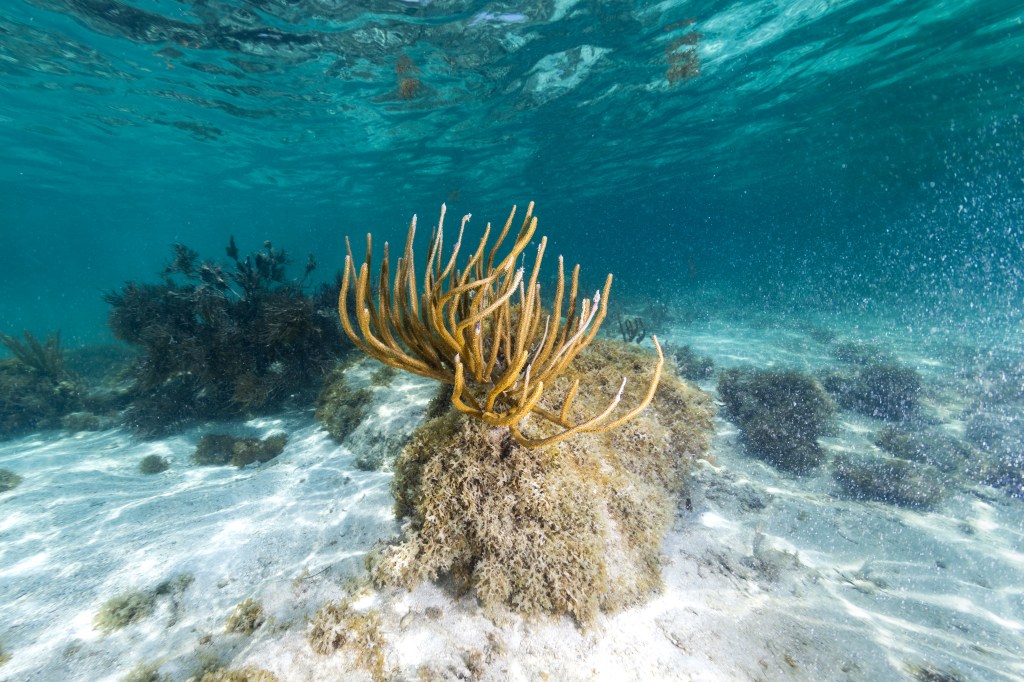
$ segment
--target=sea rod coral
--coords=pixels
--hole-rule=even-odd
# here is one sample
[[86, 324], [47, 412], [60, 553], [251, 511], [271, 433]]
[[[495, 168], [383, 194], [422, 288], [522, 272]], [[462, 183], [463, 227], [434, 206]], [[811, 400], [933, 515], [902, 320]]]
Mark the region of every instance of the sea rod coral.
[[[538, 279], [547, 241], [541, 237], [529, 278], [517, 264], [538, 226], [531, 202], [510, 251], [496, 262], [499, 250], [510, 231], [517, 210], [514, 206], [494, 245], [488, 250], [490, 223], [462, 269], [456, 267], [469, 214], [463, 217], [450, 257], [443, 257], [445, 205], [431, 239], [420, 289], [412, 250], [417, 224], [414, 215], [407, 236], [404, 255], [398, 259], [392, 281], [387, 243], [375, 289], [371, 282], [372, 238], [368, 233], [366, 260], [357, 270], [350, 243], [345, 242], [348, 250], [339, 301], [339, 314], [345, 332], [362, 351], [385, 364], [453, 385], [452, 402], [455, 408], [492, 426], [508, 428], [517, 444], [532, 448], [553, 444], [579, 433], [607, 431], [622, 425], [646, 408], [655, 395], [664, 361], [659, 341], [652, 337], [659, 358], [647, 392], [637, 406], [613, 419], [623, 394], [622, 387], [599, 414], [575, 422], [569, 416], [580, 384], [576, 380], [557, 409], [541, 405], [545, 391], [595, 338], [606, 313], [612, 277], [609, 273], [604, 286], [591, 299], [578, 297], [579, 265], [573, 268], [564, 323], [565, 277], [563, 259], [559, 257], [558, 278], [553, 304], [548, 315], [542, 306]], [[519, 425], [531, 413], [559, 429], [555, 434], [533, 438], [524, 435]], [[355, 325], [349, 311], [354, 307]]]

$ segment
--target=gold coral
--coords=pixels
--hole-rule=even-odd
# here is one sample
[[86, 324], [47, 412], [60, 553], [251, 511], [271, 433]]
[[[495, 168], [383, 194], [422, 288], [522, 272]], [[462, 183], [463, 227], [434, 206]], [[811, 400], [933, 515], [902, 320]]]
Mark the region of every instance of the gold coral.
[[[538, 279], [547, 239], [540, 239], [529, 280], [524, 282], [525, 268], [515, 266], [538, 226], [531, 201], [510, 252], [495, 264], [499, 249], [509, 232], [517, 210], [514, 206], [495, 244], [488, 250], [489, 222], [477, 247], [461, 270], [455, 267], [470, 214], [463, 217], [457, 239], [447, 260], [442, 257], [445, 204], [429, 247], [421, 292], [418, 288], [412, 247], [416, 229], [416, 216], [411, 221], [403, 256], [398, 259], [392, 282], [386, 242], [375, 294], [370, 281], [373, 237], [367, 233], [367, 254], [357, 274], [349, 240], [339, 301], [339, 314], [345, 332], [357, 347], [382, 363], [453, 385], [452, 403], [458, 410], [497, 427], [507, 427], [516, 442], [530, 449], [556, 443], [578, 433], [608, 431], [637, 416], [654, 398], [665, 358], [656, 337], [652, 336], [658, 359], [647, 394], [637, 406], [615, 419], [609, 419], [621, 400], [626, 380], [603, 412], [580, 423], [570, 420], [570, 409], [579, 387], [578, 379], [571, 385], [557, 413], [539, 405], [546, 386], [550, 385], [595, 337], [606, 314], [612, 275], [608, 275], [603, 289], [589, 299], [578, 300], [579, 265], [573, 268], [565, 323], [562, 318], [565, 289], [563, 258], [559, 256], [558, 281], [552, 311], [543, 319]], [[564, 429], [546, 438], [529, 439], [522, 434], [517, 425], [532, 413]], [[349, 290], [353, 285], [356, 331], [349, 314]]]

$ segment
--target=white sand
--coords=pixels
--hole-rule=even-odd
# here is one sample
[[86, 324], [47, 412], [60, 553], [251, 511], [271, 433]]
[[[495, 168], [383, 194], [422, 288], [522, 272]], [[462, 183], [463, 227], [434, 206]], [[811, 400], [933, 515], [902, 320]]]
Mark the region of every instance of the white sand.
[[[359, 588], [364, 554], [399, 531], [391, 512], [390, 473], [357, 471], [352, 449], [369, 447], [379, 433], [413, 429], [432, 390], [428, 384], [399, 376], [369, 423], [338, 447], [305, 412], [241, 425], [216, 424], [157, 442], [137, 442], [120, 430], [72, 436], [51, 434], [0, 443], [0, 465], [24, 476], [22, 485], [0, 497], [0, 644], [12, 658], [0, 668], [0, 680], [119, 680], [141, 662], [157, 662], [173, 680], [183, 680], [211, 662], [267, 668], [284, 680], [369, 680], [347, 653], [316, 656], [306, 641], [307, 620], [324, 601], [357, 592], [357, 608], [378, 609], [383, 616], [389, 666], [400, 680], [430, 671], [439, 679], [537, 680], [912, 680], [908, 666], [930, 667], [971, 680], [1024, 680], [1024, 505], [987, 488], [955, 489], [934, 512], [917, 512], [841, 498], [826, 472], [800, 477], [786, 476], [742, 452], [734, 426], [720, 417], [713, 452], [715, 463], [698, 466], [664, 547], [665, 591], [640, 608], [604, 618], [585, 632], [566, 619], [488, 618], [470, 595], [458, 597], [446, 586], [426, 584], [412, 592]], [[678, 336], [723, 365], [821, 366], [822, 352], [798, 333], [730, 328], [714, 323]], [[280, 430], [290, 434], [284, 453], [269, 464], [242, 469], [194, 466], [188, 461], [200, 435], [214, 430], [263, 435]], [[153, 616], [105, 636], [93, 627], [93, 616], [105, 601], [128, 589], [149, 589], [184, 572], [195, 579], [180, 595], [162, 595]], [[270, 620], [252, 636], [224, 633], [224, 622], [236, 604], [249, 597], [262, 601]], [[863, 451], [871, 424], [843, 415], [836, 433], [824, 442], [831, 451]], [[137, 473], [138, 460], [153, 452], [170, 458], [171, 469], [154, 477]], [[365, 381], [366, 368], [353, 371]]]

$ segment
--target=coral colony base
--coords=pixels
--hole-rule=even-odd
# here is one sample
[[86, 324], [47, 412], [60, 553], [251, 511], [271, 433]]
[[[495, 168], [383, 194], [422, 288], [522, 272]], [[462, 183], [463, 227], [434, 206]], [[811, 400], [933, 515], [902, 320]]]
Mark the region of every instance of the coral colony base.
[[[660, 587], [660, 545], [673, 517], [688, 466], [707, 451], [713, 410], [706, 394], [665, 373], [649, 408], [616, 430], [585, 433], [536, 450], [518, 444], [507, 429], [492, 427], [454, 409], [423, 424], [397, 460], [395, 478], [396, 513], [407, 520], [402, 541], [383, 550], [371, 571], [378, 584], [412, 587], [422, 580], [448, 575], [463, 589], [472, 589], [487, 609], [497, 613], [504, 605], [524, 614], [569, 613], [581, 624], [591, 624], [600, 611], [613, 611], [639, 603]], [[586, 415], [620, 390], [622, 376], [628, 377], [624, 400], [639, 400], [650, 371], [647, 354], [599, 339], [585, 350], [551, 393], [551, 399], [559, 400], [578, 378], [587, 378], [576, 408]], [[527, 427], [542, 432], [546, 425], [539, 421]]]

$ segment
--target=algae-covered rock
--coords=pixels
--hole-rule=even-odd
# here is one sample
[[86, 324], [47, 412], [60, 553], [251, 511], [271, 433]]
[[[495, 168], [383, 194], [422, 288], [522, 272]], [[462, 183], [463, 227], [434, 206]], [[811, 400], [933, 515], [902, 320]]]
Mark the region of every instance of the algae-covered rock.
[[970, 471], [976, 467], [979, 454], [975, 448], [951, 435], [935, 430], [914, 429], [899, 425], [886, 425], [875, 437], [874, 444], [898, 458], [932, 465], [944, 472]]
[[281, 454], [287, 442], [287, 434], [280, 433], [271, 435], [264, 439], [254, 438], [241, 438], [223, 434], [207, 434], [201, 438], [193, 455], [193, 462], [202, 465], [223, 465], [230, 464], [240, 467], [253, 463], [264, 463]]
[[841, 362], [856, 365], [867, 365], [887, 360], [888, 356], [883, 349], [872, 344], [856, 341], [839, 341], [832, 348], [832, 354], [835, 359]]
[[143, 458], [139, 464], [139, 472], [145, 475], [153, 475], [161, 473], [169, 468], [170, 464], [167, 459], [155, 454], [151, 454]]
[[369, 413], [369, 409], [373, 399], [373, 391], [366, 388], [353, 388], [346, 379], [344, 368], [337, 368], [326, 377], [317, 400], [315, 417], [323, 426], [334, 440], [340, 443], [359, 426]]
[[711, 378], [714, 373], [714, 362], [712, 358], [700, 355], [688, 345], [677, 347], [666, 348], [666, 354], [675, 364], [676, 370], [681, 377], [691, 381], [701, 381]]
[[61, 427], [66, 430], [74, 432], [91, 431], [97, 431], [104, 428], [103, 420], [97, 415], [90, 412], [82, 411], [77, 411], [66, 415], [61, 418]]
[[[492, 427], [454, 411], [428, 421], [417, 432], [396, 463], [395, 491], [397, 515], [410, 517], [411, 525], [401, 543], [387, 548], [373, 570], [378, 583], [410, 586], [446, 574], [475, 592], [487, 608], [508, 607], [522, 613], [570, 614], [582, 623], [591, 623], [599, 611], [612, 611], [641, 601], [660, 586], [660, 542], [673, 517], [683, 478], [691, 462], [707, 452], [713, 412], [707, 395], [666, 373], [650, 407], [630, 422], [608, 432], [583, 434], [543, 448], [528, 449], [515, 443], [507, 429]], [[573, 407], [573, 420], [600, 412], [619, 389], [623, 375], [629, 377], [622, 405], [636, 404], [647, 390], [652, 364], [649, 354], [618, 344], [596, 341], [544, 396], [557, 407], [575, 377], [583, 383]], [[547, 436], [556, 428], [546, 421], [529, 418], [521, 424], [524, 434], [532, 438]]]
[[[411, 414], [409, 409], [393, 410], [394, 390], [392, 384], [402, 373], [389, 366], [369, 361], [363, 364], [337, 368], [326, 378], [317, 401], [315, 417], [336, 443], [345, 444], [353, 456], [352, 463], [357, 469], [364, 471], [377, 471], [390, 467], [402, 447], [408, 440], [419, 418], [418, 406]], [[450, 392], [444, 402], [444, 412], [450, 407]], [[399, 390], [407, 391], [408, 383]], [[368, 378], [366, 369], [370, 369]]]
[[1024, 430], [1020, 427], [1024, 419], [1024, 408], [1018, 407], [1006, 406], [1000, 410], [975, 414], [967, 424], [966, 439], [977, 448], [980, 454], [979, 480], [999, 488], [1012, 497], [1024, 498]]

